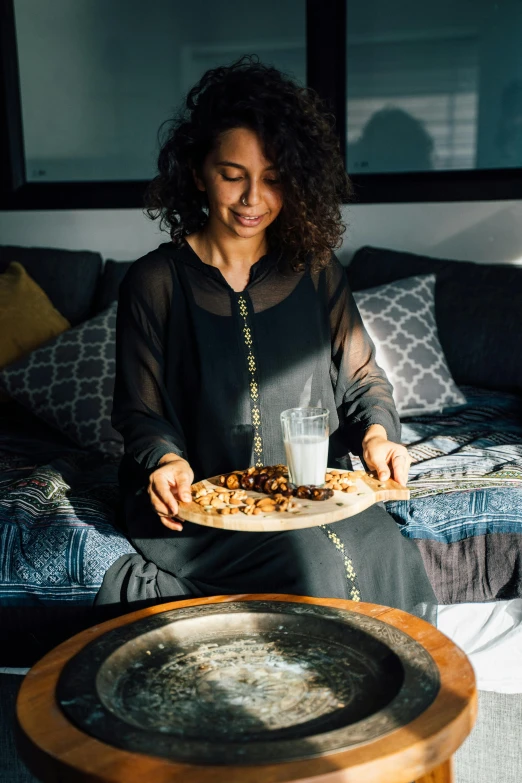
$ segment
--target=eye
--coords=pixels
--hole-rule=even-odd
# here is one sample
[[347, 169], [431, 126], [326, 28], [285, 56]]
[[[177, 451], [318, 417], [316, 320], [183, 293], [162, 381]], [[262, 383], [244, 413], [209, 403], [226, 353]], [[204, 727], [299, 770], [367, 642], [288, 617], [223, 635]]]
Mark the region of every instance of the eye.
[[274, 185], [276, 184], [280, 184], [281, 182], [281, 180], [279, 179], [273, 179], [269, 178], [268, 180], [267, 178], [267, 182]]
[[239, 181], [243, 178], [241, 177], [231, 178], [226, 176], [225, 174], [222, 174], [223, 179], [227, 181]]

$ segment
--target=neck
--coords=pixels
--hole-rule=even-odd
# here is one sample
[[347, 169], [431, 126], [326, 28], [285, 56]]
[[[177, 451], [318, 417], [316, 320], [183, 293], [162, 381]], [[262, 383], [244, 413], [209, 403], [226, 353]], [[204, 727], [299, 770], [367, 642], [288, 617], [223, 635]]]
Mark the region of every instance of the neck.
[[200, 257], [207, 263], [218, 268], [231, 270], [250, 268], [257, 260], [268, 252], [268, 244], [265, 231], [253, 237], [242, 238], [234, 234], [218, 221], [214, 221], [210, 218], [205, 227], [197, 233], [190, 235], [192, 246], [199, 251]]

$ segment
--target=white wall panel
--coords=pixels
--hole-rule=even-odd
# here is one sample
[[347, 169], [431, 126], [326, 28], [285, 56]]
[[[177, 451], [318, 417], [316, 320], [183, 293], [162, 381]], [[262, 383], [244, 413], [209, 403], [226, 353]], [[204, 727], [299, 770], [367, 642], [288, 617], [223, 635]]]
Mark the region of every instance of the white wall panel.
[[[344, 207], [343, 212], [347, 229], [343, 246], [337, 254], [346, 264], [357, 248], [367, 244], [457, 260], [471, 260], [484, 263], [522, 263], [522, 201], [497, 201], [464, 203], [353, 205]], [[135, 259], [169, 238], [167, 234], [159, 234], [158, 221], [152, 221], [139, 210], [79, 210], [75, 211], [52, 211], [0, 212], [0, 244], [14, 244], [75, 249], [89, 249], [99, 251], [103, 257], [121, 260]]]

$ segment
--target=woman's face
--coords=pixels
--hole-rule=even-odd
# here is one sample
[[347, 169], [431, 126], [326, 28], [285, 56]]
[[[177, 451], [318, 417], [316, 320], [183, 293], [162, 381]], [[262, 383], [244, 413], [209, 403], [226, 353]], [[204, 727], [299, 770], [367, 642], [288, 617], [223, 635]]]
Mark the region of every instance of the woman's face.
[[207, 192], [210, 220], [218, 220], [241, 238], [249, 238], [263, 232], [277, 217], [283, 205], [282, 191], [277, 168], [271, 161], [265, 158], [259, 138], [254, 132], [246, 128], [235, 128], [221, 134], [214, 149], [207, 155], [200, 177], [194, 172], [197, 188]]

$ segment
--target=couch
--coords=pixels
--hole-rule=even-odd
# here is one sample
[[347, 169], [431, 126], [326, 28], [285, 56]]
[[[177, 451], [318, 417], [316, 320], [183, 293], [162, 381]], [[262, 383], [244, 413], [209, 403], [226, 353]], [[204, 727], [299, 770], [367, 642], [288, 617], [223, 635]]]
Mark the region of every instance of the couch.
[[[452, 377], [464, 397], [460, 404], [437, 411], [403, 416], [403, 437], [413, 457], [410, 500], [386, 504], [405, 536], [416, 540], [440, 603], [499, 601], [522, 597], [522, 360], [518, 346], [522, 327], [522, 269], [512, 266], [441, 260], [392, 250], [364, 247], [356, 253], [346, 271], [353, 292], [364, 291], [421, 275], [435, 275], [435, 312], [438, 334]], [[109, 430], [61, 430], [35, 413], [35, 406], [49, 404], [56, 386], [55, 380], [37, 394], [26, 396], [23, 403], [12, 398], [0, 403], [0, 666], [28, 667], [55, 644], [99, 619], [92, 606], [106, 569], [121, 555], [134, 550], [119, 527], [117, 512], [117, 470], [122, 446]], [[113, 357], [114, 314], [119, 285], [131, 262], [102, 261], [100, 254], [84, 251], [0, 246], [0, 275], [13, 260], [19, 262], [71, 326], [63, 335], [76, 334], [87, 323], [104, 329], [104, 368], [109, 386]], [[44, 361], [59, 362], [60, 352], [49, 353], [56, 339], [51, 340], [42, 360], [24, 368], [24, 384], [39, 374]], [[0, 388], [13, 392], [21, 376], [0, 373]], [[70, 339], [69, 350], [78, 350], [79, 343]], [[105, 402], [111, 389], [105, 384]]]
[[[416, 275], [435, 275], [435, 312], [439, 339], [454, 380], [464, 394], [466, 403], [439, 411], [402, 417], [403, 437], [414, 459], [411, 474], [411, 500], [387, 504], [405, 536], [415, 539], [441, 604], [514, 598], [522, 595], [522, 362], [518, 348], [522, 324], [522, 269], [513, 266], [447, 261], [392, 250], [364, 247], [356, 253], [346, 271], [354, 294]], [[33, 396], [0, 403], [0, 596], [3, 619], [0, 628], [3, 665], [24, 665], [62, 637], [91, 621], [93, 601], [107, 567], [132, 548], [117, 525], [117, 467], [122, 445], [107, 432], [96, 447], [84, 446], [76, 431], [60, 431], [34, 413], [38, 400]], [[0, 275], [14, 259], [20, 263], [71, 325], [70, 335], [110, 312], [112, 320], [104, 323], [108, 336], [104, 351], [113, 350], [114, 311], [119, 285], [131, 262], [103, 261], [96, 252], [0, 246]], [[26, 386], [39, 373], [38, 366], [24, 370]], [[51, 397], [55, 387], [46, 380], [41, 399]], [[20, 376], [11, 375], [11, 392], [20, 385]], [[0, 370], [0, 389], [7, 383]], [[60, 354], [46, 360], [59, 363]]]

